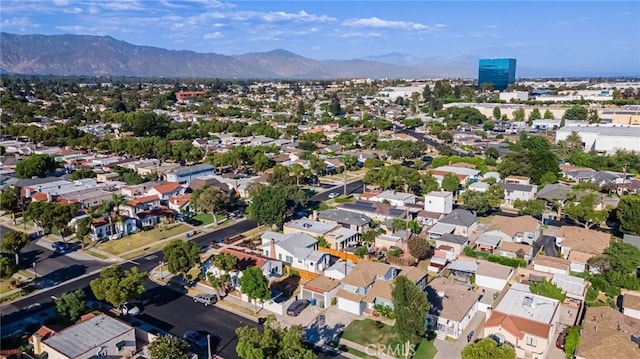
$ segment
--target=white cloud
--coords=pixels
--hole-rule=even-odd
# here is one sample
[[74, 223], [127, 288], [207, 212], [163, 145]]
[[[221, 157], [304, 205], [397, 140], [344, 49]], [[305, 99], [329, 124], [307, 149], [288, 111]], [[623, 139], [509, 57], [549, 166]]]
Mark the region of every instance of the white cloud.
[[69, 33], [96, 33], [96, 28], [88, 27], [80, 25], [62, 25], [60, 26], [56, 26], [55, 28], [62, 31]]
[[61, 7], [70, 5], [69, 4], [69, 0], [53, 0], [53, 3], [57, 6], [61, 6]]
[[66, 8], [62, 11], [69, 14], [77, 14], [82, 13], [83, 10], [81, 8], [77, 7], [72, 7], [74, 8]]
[[9, 18], [2, 20], [1, 24], [3, 28], [4, 27], [14, 27], [21, 28], [34, 27], [38, 27], [39, 25], [31, 22], [29, 18], [27, 17], [15, 17], [13, 18]]
[[218, 39], [224, 37], [224, 35], [220, 32], [214, 32], [212, 33], [208, 33], [203, 36], [204, 39]]
[[362, 27], [385, 28], [394, 29], [417, 30], [428, 30], [429, 26], [420, 23], [403, 21], [397, 21], [387, 20], [381, 19], [377, 17], [372, 17], [368, 18], [358, 18], [350, 19], [346, 20], [343, 24], [350, 27]]
[[439, 29], [445, 28], [447, 25], [445, 24], [436, 24], [435, 27]]
[[141, 3], [136, 0], [118, 0], [116, 1], [112, 1], [101, 3], [100, 2], [100, 6], [106, 9], [110, 10], [121, 11], [125, 11], [144, 10], [145, 8]]
[[341, 37], [346, 38], [375, 38], [380, 37], [383, 35], [381, 33], [373, 32], [349, 32], [341, 34]]
[[263, 14], [261, 17], [264, 21], [270, 22], [277, 21], [283, 21], [290, 20], [304, 22], [331, 22], [336, 20], [335, 18], [324, 15], [318, 15], [310, 14], [303, 10], [302, 10], [297, 13], [288, 13], [283, 11], [271, 12]]
[[100, 9], [94, 6], [90, 6], [87, 10], [90, 14], [96, 14], [100, 12]]

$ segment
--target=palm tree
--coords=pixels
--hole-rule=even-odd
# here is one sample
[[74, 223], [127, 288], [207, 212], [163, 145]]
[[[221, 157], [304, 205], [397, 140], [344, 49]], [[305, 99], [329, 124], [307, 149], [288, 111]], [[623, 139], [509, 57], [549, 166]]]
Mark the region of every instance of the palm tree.
[[127, 202], [126, 198], [124, 196], [120, 194], [114, 194], [111, 201], [112, 205], [115, 210], [115, 214], [119, 216], [119, 207], [122, 205], [126, 204]]
[[569, 150], [569, 152], [573, 152], [575, 150], [582, 150], [584, 149], [584, 145], [583, 141], [581, 137], [577, 131], [572, 131], [568, 136], [566, 139], [567, 146]]

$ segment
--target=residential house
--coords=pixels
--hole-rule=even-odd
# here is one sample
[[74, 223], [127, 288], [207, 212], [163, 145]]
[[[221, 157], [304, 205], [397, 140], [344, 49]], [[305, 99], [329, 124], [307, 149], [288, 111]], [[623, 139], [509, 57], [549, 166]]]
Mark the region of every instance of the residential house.
[[625, 194], [636, 194], [640, 193], [640, 180], [637, 180], [633, 179], [629, 181], [624, 183], [619, 184], [616, 191], [619, 196], [621, 196]]
[[447, 224], [453, 226], [454, 228], [453, 234], [468, 237], [477, 230], [477, 226], [478, 224], [476, 216], [468, 210], [460, 209], [455, 209], [440, 220], [436, 226], [439, 224]]
[[295, 233], [305, 233], [317, 239], [323, 238], [332, 249], [342, 250], [348, 247], [355, 247], [360, 241], [360, 236], [357, 231], [343, 227], [339, 225], [331, 223], [324, 223], [305, 218], [291, 221], [284, 224], [283, 228], [283, 232], [285, 235]]
[[408, 214], [406, 209], [401, 209], [385, 203], [362, 200], [358, 200], [352, 203], [343, 203], [336, 206], [340, 209], [368, 216], [373, 220], [384, 221], [396, 218], [405, 219]]
[[491, 253], [495, 253], [500, 245], [502, 241], [502, 237], [501, 236], [483, 233], [475, 240], [474, 245], [476, 250], [479, 251]]
[[530, 181], [529, 177], [524, 176], [520, 176], [513, 175], [509, 176], [508, 176], [504, 179], [504, 183], [513, 184], [530, 185]]
[[139, 228], [134, 218], [121, 215], [117, 216], [113, 215], [110, 220], [108, 216], [103, 217], [92, 220], [90, 226], [91, 231], [90, 236], [93, 241], [108, 239], [118, 239], [131, 234], [138, 232]]
[[182, 167], [165, 173], [165, 177], [168, 182], [176, 182], [182, 185], [187, 185], [194, 179], [198, 177], [206, 176], [215, 174], [215, 169], [212, 165], [204, 163], [206, 164], [200, 164], [189, 166]]
[[222, 249], [221, 253], [225, 253], [233, 255], [238, 259], [237, 270], [235, 270], [230, 273], [224, 273], [224, 271], [218, 268], [209, 260], [202, 264], [202, 269], [204, 274], [210, 274], [216, 277], [225, 274], [229, 274], [231, 285], [235, 288], [240, 288], [239, 279], [241, 276], [242, 271], [249, 267], [255, 267], [260, 268], [267, 279], [271, 282], [283, 275], [283, 264], [281, 261], [259, 255], [241, 250], [227, 247], [227, 248]]
[[533, 262], [533, 269], [537, 271], [545, 272], [555, 274], [560, 274], [569, 275], [571, 262], [565, 259], [561, 258], [552, 257], [538, 254], [534, 257]]
[[468, 287], [456, 283], [449, 279], [443, 277], [439, 277], [430, 282], [426, 290], [428, 299], [431, 304], [431, 308], [427, 317], [427, 327], [431, 330], [435, 331], [437, 338], [442, 340], [448, 337], [455, 339], [460, 337], [478, 311], [478, 305], [481, 295], [473, 291], [470, 291]]
[[153, 209], [160, 206], [160, 200], [157, 195], [153, 195], [149, 196], [132, 199], [125, 205], [120, 207], [120, 212], [125, 214], [130, 217], [135, 217], [139, 213]]
[[551, 282], [561, 289], [566, 293], [566, 299], [563, 305], [572, 306], [575, 308], [580, 308], [585, 299], [586, 294], [588, 287], [588, 282], [582, 278], [561, 274], [554, 274], [551, 280]]
[[174, 196], [168, 199], [168, 207], [176, 213], [182, 213], [190, 211], [190, 207], [191, 193], [182, 195]]
[[515, 268], [485, 261], [480, 261], [477, 269], [475, 273], [475, 284], [480, 287], [492, 289], [499, 291], [503, 290], [514, 275], [515, 273]]
[[416, 196], [410, 193], [398, 192], [394, 190], [387, 190], [369, 198], [370, 201], [388, 203], [396, 207], [404, 207], [408, 205], [412, 205], [416, 203]]
[[623, 294], [622, 304], [623, 314], [626, 316], [637, 319], [640, 319], [640, 292], [633, 292], [629, 291], [629, 292]]
[[268, 231], [262, 235], [262, 243], [257, 249], [261, 251], [264, 256], [282, 261], [296, 269], [316, 273], [322, 273], [329, 265], [330, 258], [329, 254], [318, 250], [318, 240], [305, 233], [294, 233], [286, 235], [274, 232]]
[[[560, 249], [560, 254], [571, 262], [571, 271], [580, 272], [585, 272], [588, 268], [587, 262], [590, 258], [603, 253], [610, 243], [611, 234], [598, 231], [572, 226], [562, 226], [556, 235], [556, 244]], [[593, 272], [598, 269], [592, 268]]]
[[157, 181], [149, 181], [151, 182], [146, 182], [138, 185], [124, 186], [120, 188], [122, 195], [128, 198], [135, 198], [143, 195], [153, 187], [162, 183]]
[[[392, 298], [392, 281], [382, 280], [377, 280], [364, 297], [364, 301], [367, 307], [367, 311], [375, 311], [375, 306], [378, 305], [394, 309]], [[423, 290], [426, 289], [427, 281], [427, 272], [417, 267], [403, 267], [398, 275], [401, 276], [405, 276]]]
[[341, 286], [341, 281], [322, 275], [320, 275], [312, 279], [301, 286], [300, 295], [300, 299], [306, 299], [311, 301], [315, 300], [320, 308], [324, 308], [326, 306], [330, 306]]
[[515, 243], [525, 243], [531, 245], [540, 237], [541, 223], [533, 217], [529, 216], [508, 217], [506, 216], [496, 215], [490, 223], [485, 233], [486, 235], [497, 236], [503, 241]]
[[98, 173], [96, 176], [96, 180], [99, 182], [104, 182], [102, 183], [117, 181], [121, 178], [120, 174], [115, 172], [106, 172], [104, 173]]
[[41, 338], [37, 331], [32, 337], [31, 341], [36, 355], [53, 359], [77, 359], [130, 357], [136, 352], [136, 341], [135, 328], [126, 323], [104, 314], [89, 317], [85, 320], [59, 331], [47, 334], [46, 338]]
[[397, 247], [403, 249], [405, 248], [405, 242], [409, 237], [409, 233], [404, 230], [401, 230], [396, 232], [387, 234], [379, 234], [375, 237], [375, 241], [374, 246], [379, 251], [386, 251], [393, 247]]
[[576, 348], [575, 355], [576, 359], [594, 359], [609, 358], [613, 357], [618, 358], [632, 358], [640, 356], [640, 327], [636, 318], [624, 314], [608, 306], [601, 306], [599, 307], [587, 307], [582, 325], [580, 340]]
[[531, 262], [533, 255], [533, 246], [527, 244], [507, 242], [500, 242], [496, 253], [501, 256], [512, 258], [524, 259]]
[[435, 213], [447, 215], [453, 211], [453, 195], [451, 192], [443, 191], [432, 191], [425, 195], [424, 211]]
[[435, 239], [435, 247], [439, 248], [443, 246], [447, 246], [455, 255], [456, 257], [462, 253], [465, 246], [468, 246], [470, 242], [468, 237], [457, 235], [450, 233], [445, 233]]
[[168, 182], [163, 184], [152, 187], [147, 193], [148, 196], [156, 195], [161, 201], [161, 203], [167, 203], [167, 200], [171, 197], [182, 195], [184, 193], [184, 189], [179, 183], [175, 182]]
[[536, 197], [540, 199], [543, 199], [549, 202], [560, 201], [565, 201], [572, 189], [571, 186], [565, 184], [559, 183], [554, 184], [548, 184], [543, 187], [539, 192], [538, 190]]
[[437, 179], [440, 185], [442, 180], [447, 173], [452, 174], [457, 176], [461, 181], [461, 185], [464, 186], [470, 183], [477, 182], [479, 178], [481, 171], [475, 169], [453, 166], [443, 166], [435, 168], [432, 172], [432, 175]]
[[188, 185], [188, 189], [192, 192], [201, 188], [205, 186], [213, 187], [217, 187], [225, 193], [228, 194], [231, 192], [228, 184], [222, 182], [215, 176], [204, 176], [193, 179]]
[[438, 246], [434, 251], [434, 253], [429, 262], [428, 271], [434, 272], [439, 274], [449, 263], [457, 257], [452, 248], [447, 246]]
[[534, 199], [537, 192], [537, 187], [534, 185], [514, 184], [508, 183], [500, 183], [504, 190], [504, 198], [506, 206], [513, 206], [513, 201], [518, 200], [525, 201]]
[[136, 214], [140, 224], [143, 228], [148, 227], [152, 227], [164, 222], [174, 220], [176, 215], [174, 211], [169, 208], [165, 206], [160, 206], [154, 208], [143, 211]]
[[364, 310], [368, 308], [365, 297], [371, 289], [376, 281], [390, 281], [394, 279], [399, 272], [398, 268], [381, 263], [368, 261], [360, 261], [350, 273], [342, 279], [343, 286], [336, 295], [338, 308], [345, 311], [358, 315], [362, 315]]
[[356, 265], [352, 261], [338, 260], [332, 265], [324, 271], [324, 275], [332, 279], [341, 280], [347, 275], [354, 269]]
[[314, 212], [313, 218], [322, 223], [332, 223], [348, 229], [354, 230], [361, 234], [365, 231], [368, 230], [372, 219], [365, 215], [340, 209], [330, 209], [319, 212]]
[[553, 299], [512, 288], [510, 288], [492, 312], [484, 325], [484, 336], [494, 338], [499, 344], [508, 343], [515, 348], [516, 356], [520, 358], [530, 358], [534, 357], [543, 358], [547, 357], [548, 349], [553, 342], [553, 338], [559, 323], [560, 311], [560, 304], [558, 300]]

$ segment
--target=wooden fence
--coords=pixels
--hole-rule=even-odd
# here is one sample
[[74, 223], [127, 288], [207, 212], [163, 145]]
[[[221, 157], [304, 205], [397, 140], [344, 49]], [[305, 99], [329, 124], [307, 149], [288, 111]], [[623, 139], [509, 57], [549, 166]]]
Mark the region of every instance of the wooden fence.
[[320, 274], [313, 272], [300, 269], [291, 267], [291, 266], [286, 265], [288, 266], [285, 266], [285, 273], [287, 273], [291, 274], [293, 270], [294, 271], [297, 272], [302, 280], [306, 281], [310, 280], [319, 276]]
[[318, 249], [321, 251], [328, 253], [332, 256], [337, 257], [344, 260], [344, 259], [354, 262], [352, 263], [357, 263], [362, 260], [362, 259], [358, 257], [354, 254], [343, 251], [338, 250], [329, 248], [319, 247]]

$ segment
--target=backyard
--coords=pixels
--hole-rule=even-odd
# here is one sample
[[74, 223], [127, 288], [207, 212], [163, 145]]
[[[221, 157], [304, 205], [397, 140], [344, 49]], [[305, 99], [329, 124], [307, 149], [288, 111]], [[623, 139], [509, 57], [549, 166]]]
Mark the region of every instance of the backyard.
[[[341, 338], [366, 346], [371, 344], [380, 345], [385, 345], [391, 352], [396, 348], [403, 348], [403, 343], [397, 337], [394, 327], [371, 319], [355, 320], [345, 328]], [[424, 338], [416, 350], [415, 358], [424, 358], [428, 359], [434, 357], [437, 351], [433, 344], [433, 338], [431, 340]]]
[[118, 255], [126, 252], [144, 247], [173, 236], [187, 232], [190, 228], [181, 224], [173, 224], [169, 225], [163, 225], [148, 231], [144, 231], [120, 239], [107, 241], [98, 245], [97, 248], [114, 255]]

